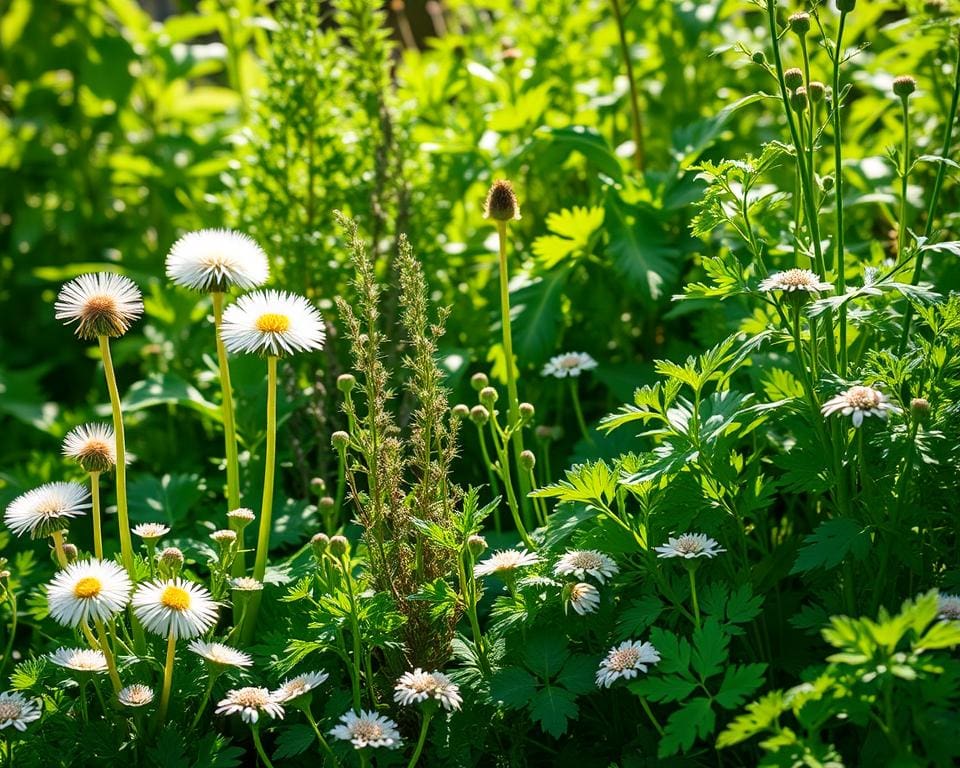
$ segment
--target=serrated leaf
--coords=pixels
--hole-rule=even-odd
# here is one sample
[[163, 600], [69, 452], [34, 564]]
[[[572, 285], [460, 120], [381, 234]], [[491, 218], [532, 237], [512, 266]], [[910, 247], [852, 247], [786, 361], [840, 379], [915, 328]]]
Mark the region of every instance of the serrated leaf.
[[496, 672], [492, 677], [490, 683], [490, 693], [492, 700], [501, 702], [508, 708], [518, 709], [526, 707], [537, 689], [536, 680], [529, 672], [517, 667], [507, 667]]
[[709, 617], [703, 623], [700, 629], [695, 631], [693, 637], [693, 651], [691, 655], [691, 664], [694, 670], [704, 679], [718, 673], [727, 659], [727, 650], [730, 638], [722, 629], [718, 620], [714, 617]]
[[645, 631], [648, 627], [652, 626], [663, 610], [663, 602], [655, 595], [648, 595], [633, 600], [628, 607], [618, 612], [619, 614], [616, 631], [618, 639], [624, 639], [638, 635]]
[[655, 702], [665, 702], [680, 701], [686, 699], [699, 685], [694, 681], [673, 675], [671, 676], [650, 676], [630, 682], [627, 687], [636, 694]]
[[767, 667], [766, 663], [755, 663], [739, 666], [731, 666], [726, 669], [719, 691], [713, 698], [719, 705], [727, 709], [733, 709], [739, 706], [758, 688], [762, 685]]
[[541, 631], [528, 635], [523, 650], [523, 659], [528, 668], [544, 680], [549, 680], [558, 674], [569, 654], [566, 638], [561, 633]]
[[734, 624], [744, 624], [755, 618], [760, 612], [763, 601], [762, 595], [753, 595], [751, 584], [744, 584], [731, 593], [727, 602], [726, 611], [727, 621]]
[[595, 678], [597, 669], [597, 661], [595, 657], [583, 655], [574, 655], [567, 660], [555, 681], [574, 694], [586, 694], [596, 690]]
[[615, 270], [631, 283], [635, 284], [648, 299], [657, 300], [663, 296], [664, 283], [672, 283], [676, 279], [678, 268], [671, 258], [674, 252], [667, 248], [663, 224], [651, 210], [627, 204], [614, 192], [610, 190], [605, 201], [606, 225], [609, 238], [606, 253], [612, 259]]
[[659, 672], [669, 674], [678, 674], [692, 679], [689, 671], [691, 652], [691, 647], [687, 640], [659, 627], [654, 627], [650, 634], [650, 641], [659, 652], [661, 656], [661, 660], [656, 667]]
[[861, 558], [870, 545], [870, 539], [860, 523], [848, 518], [837, 518], [822, 522], [814, 532], [804, 538], [804, 544], [798, 552], [797, 559], [791, 573], [804, 573], [817, 568], [831, 569], [839, 565], [849, 552]]
[[531, 719], [539, 723], [545, 732], [557, 738], [566, 733], [568, 721], [576, 718], [578, 711], [574, 695], [562, 688], [555, 686], [547, 686], [535, 694], [531, 703], [530, 710]]
[[681, 751], [685, 752], [690, 749], [697, 738], [705, 739], [712, 733], [715, 726], [715, 715], [712, 709], [710, 699], [703, 697], [698, 697], [689, 701], [680, 709], [672, 713], [664, 727], [664, 734], [660, 741], [658, 748], [658, 756], [664, 759]]
[[276, 746], [273, 753], [273, 760], [279, 760], [294, 757], [306, 751], [314, 742], [316, 738], [311, 727], [305, 724], [296, 723], [279, 731], [276, 741]]
[[738, 716], [724, 731], [719, 734], [716, 744], [718, 748], [724, 748], [735, 745], [766, 730], [776, 723], [784, 708], [784, 699], [782, 691], [771, 691], [760, 699], [747, 705], [747, 712]]

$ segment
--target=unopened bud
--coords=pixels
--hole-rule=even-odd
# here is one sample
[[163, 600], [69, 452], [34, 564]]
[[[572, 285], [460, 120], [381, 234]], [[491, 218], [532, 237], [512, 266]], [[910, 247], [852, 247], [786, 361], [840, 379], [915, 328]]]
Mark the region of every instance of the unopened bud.
[[467, 541], [467, 546], [471, 554], [474, 558], [479, 557], [487, 548], [487, 541], [483, 536], [477, 535], [471, 535]]
[[915, 398], [911, 400], [910, 406], [911, 416], [915, 419], [921, 422], [925, 422], [929, 416], [930, 408], [930, 404], [928, 400], [924, 398]]
[[338, 558], [342, 557], [348, 554], [350, 550], [350, 545], [348, 539], [341, 535], [335, 535], [329, 539], [329, 550], [332, 555]]
[[460, 403], [453, 407], [451, 413], [454, 418], [461, 419], [468, 418], [470, 414], [470, 410], [468, 406], [464, 404]]
[[235, 531], [227, 529], [221, 529], [210, 534], [210, 538], [221, 547], [225, 549], [229, 548], [237, 540], [237, 535]]
[[856, 0], [836, 0], [836, 6], [837, 10], [843, 13], [848, 13], [853, 11], [856, 5]]
[[916, 79], [905, 74], [894, 79], [892, 87], [893, 93], [902, 99], [906, 99], [916, 90], [917, 84]]
[[525, 423], [529, 422], [535, 415], [535, 407], [530, 403], [524, 402], [519, 404], [519, 414], [522, 422]]
[[499, 221], [519, 220], [521, 218], [518, 201], [511, 182], [507, 180], [497, 180], [491, 187], [486, 198], [484, 210], [484, 218]]
[[784, 71], [784, 81], [788, 89], [793, 90], [803, 85], [804, 80], [802, 71], [798, 68], [792, 68]]
[[791, 30], [800, 37], [805, 37], [809, 31], [811, 26], [810, 17], [808, 13], [800, 12], [791, 15], [787, 20]]
[[525, 450], [520, 453], [519, 460], [520, 466], [527, 471], [532, 471], [536, 462], [536, 458], [532, 451], [528, 450]]
[[78, 558], [79, 552], [77, 546], [71, 543], [64, 543], [63, 548], [64, 554], [68, 563], [72, 563]]
[[819, 81], [811, 81], [807, 87], [808, 94], [811, 101], [815, 104], [819, 103], [825, 99], [826, 95], [826, 88], [825, 84]]
[[491, 409], [498, 399], [498, 394], [495, 388], [487, 386], [482, 389], [479, 394], [479, 398], [481, 403]]
[[326, 483], [324, 479], [320, 477], [315, 477], [310, 479], [310, 489], [314, 494], [319, 495], [323, 493], [326, 489]]
[[329, 496], [325, 496], [320, 498], [318, 504], [319, 508], [322, 512], [327, 513], [334, 508], [336, 504], [335, 499]]
[[159, 553], [159, 561], [161, 572], [170, 577], [176, 577], [179, 573], [184, 563], [184, 556], [181, 550], [175, 547], [167, 547]]
[[473, 389], [478, 392], [489, 385], [489, 381], [487, 375], [482, 372], [478, 372], [472, 375], [470, 382]]
[[231, 524], [238, 530], [242, 530], [255, 519], [255, 515], [253, 511], [247, 508], [238, 508], [227, 513], [227, 517]]
[[336, 431], [331, 436], [331, 442], [334, 448], [339, 452], [345, 451], [350, 442], [350, 437], [348, 433], [344, 431]]
[[482, 405], [475, 405], [470, 411], [470, 418], [473, 423], [479, 426], [483, 426], [488, 422], [490, 414], [487, 408]]
[[790, 103], [794, 110], [800, 113], [804, 112], [807, 108], [808, 104], [807, 89], [801, 86], [796, 89], [790, 97]]
[[314, 535], [311, 539], [310, 544], [315, 557], [319, 560], [326, 553], [330, 546], [330, 539], [326, 534], [321, 532]]
[[539, 425], [534, 429], [534, 434], [537, 439], [543, 441], [552, 441], [554, 438], [554, 431], [553, 427], [546, 425]]
[[348, 394], [352, 391], [356, 384], [356, 379], [354, 375], [347, 373], [345, 373], [338, 376], [336, 384], [338, 390], [344, 394]]
[[822, 189], [826, 192], [830, 192], [834, 188], [835, 184], [835, 179], [833, 175], [825, 175], [821, 180], [821, 185]]
[[758, 50], [752, 53], [751, 59], [754, 63], [760, 65], [765, 65], [766, 63], [765, 55], [763, 51]]

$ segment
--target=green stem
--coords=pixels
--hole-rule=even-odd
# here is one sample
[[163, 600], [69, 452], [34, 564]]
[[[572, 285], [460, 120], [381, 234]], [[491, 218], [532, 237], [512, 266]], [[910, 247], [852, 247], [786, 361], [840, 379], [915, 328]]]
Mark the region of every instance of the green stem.
[[458, 559], [458, 566], [461, 589], [466, 605], [466, 610], [479, 660], [484, 673], [490, 673], [490, 668], [486, 656], [486, 651], [482, 631], [480, 627], [477, 609], [477, 593], [475, 579], [472, 568], [472, 556], [470, 556], [470, 567], [469, 572], [464, 567], [462, 555]]
[[259, 727], [255, 723], [250, 726], [255, 748], [261, 760], [267, 768], [273, 768], [273, 765], [267, 756], [263, 747], [259, 734]]
[[106, 631], [102, 622], [99, 618], [95, 618], [94, 622], [99, 640], [100, 649], [104, 655], [108, 669], [109, 676], [115, 693], [119, 693], [122, 687], [115, 659], [110, 646]]
[[100, 472], [90, 472], [90, 479], [92, 506], [93, 532], [94, 552], [97, 559], [103, 559], [102, 529], [101, 524], [101, 507], [99, 483]]
[[190, 726], [190, 732], [196, 728], [205, 709], [210, 699], [216, 680], [219, 675], [211, 669], [208, 676], [209, 678], [204, 694], [195, 716]]
[[900, 212], [898, 227], [898, 242], [897, 261], [903, 260], [906, 244], [907, 230], [908, 202], [907, 198], [910, 163], [910, 138], [909, 105], [908, 96], [901, 99], [902, 107], [903, 135], [902, 154]]
[[424, 747], [428, 730], [429, 724], [433, 716], [433, 711], [429, 709], [424, 712], [423, 719], [418, 740], [413, 754], [408, 764], [407, 768], [415, 768], [418, 762]]
[[360, 684], [361, 670], [361, 642], [357, 607], [348, 555], [343, 555], [341, 560], [350, 608], [350, 615], [352, 642], [353, 647], [352, 656], [352, 672], [351, 676], [354, 710], [361, 711], [361, 688]]
[[158, 730], [163, 726], [166, 721], [166, 716], [172, 688], [172, 684], [176, 647], [176, 636], [171, 632], [167, 640], [166, 658], [165, 662], [162, 688], [160, 701], [156, 717], [156, 729]]
[[5, 680], [5, 671], [10, 659], [15, 638], [18, 622], [18, 614], [16, 594], [13, 590], [7, 587], [5, 592], [9, 595], [11, 615], [11, 624], [7, 641], [4, 648], [3, 656], [0, 660], [0, 680]]
[[641, 705], [650, 721], [661, 738], [664, 734], [664, 730], [650, 708], [646, 698], [641, 696], [639, 697]]
[[58, 563], [61, 568], [66, 568], [67, 564], [67, 560], [64, 548], [64, 540], [62, 531], [54, 531], [51, 535], [53, 542]]
[[694, 615], [694, 621], [696, 629], [699, 630], [701, 626], [700, 612], [696, 588], [695, 572], [697, 567], [693, 566], [688, 566], [688, 570], [691, 592], [691, 598]]
[[[836, 226], [835, 238], [836, 246], [837, 295], [843, 295], [845, 291], [845, 240], [843, 198], [842, 128], [840, 112], [840, 69], [842, 58], [842, 44], [847, 12], [841, 11], [833, 59], [833, 108], [832, 112], [834, 140], [835, 183], [834, 187]], [[840, 376], [846, 377], [848, 361], [847, 336], [847, 308], [845, 303], [839, 309], [839, 334]]]
[[318, 740], [324, 752], [328, 755], [332, 762], [334, 767], [338, 767], [340, 763], [335, 754], [324, 737], [317, 724], [315, 719], [310, 711], [309, 707], [305, 706], [302, 709]]
[[569, 382], [574, 410], [579, 427], [584, 438], [590, 445], [594, 445], [594, 440], [590, 434], [583, 415], [577, 386], [578, 380], [570, 377]]
[[645, 168], [645, 151], [643, 133], [643, 122], [642, 113], [639, 106], [639, 99], [630, 50], [626, 36], [626, 32], [619, 0], [611, 0], [614, 16], [617, 26], [619, 41], [628, 81], [631, 109], [631, 122], [634, 144], [634, 163], [637, 170], [642, 173]]

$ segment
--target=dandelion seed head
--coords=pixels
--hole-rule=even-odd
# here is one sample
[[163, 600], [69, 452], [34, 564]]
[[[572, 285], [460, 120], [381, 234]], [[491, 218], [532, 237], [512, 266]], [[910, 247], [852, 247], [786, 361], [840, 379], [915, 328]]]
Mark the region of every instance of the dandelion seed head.
[[75, 333], [81, 339], [94, 340], [100, 337], [121, 337], [143, 313], [142, 295], [136, 285], [126, 277], [113, 273], [83, 274], [63, 286], [55, 303], [55, 317], [68, 325], [76, 323]]

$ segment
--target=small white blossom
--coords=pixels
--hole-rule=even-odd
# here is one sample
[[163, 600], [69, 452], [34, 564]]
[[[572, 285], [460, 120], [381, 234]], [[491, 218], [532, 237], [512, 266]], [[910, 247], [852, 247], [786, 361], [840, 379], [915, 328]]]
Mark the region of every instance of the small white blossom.
[[938, 595], [938, 617], [942, 619], [954, 621], [960, 620], [960, 595], [942, 593]]
[[4, 517], [5, 524], [17, 537], [29, 532], [32, 538], [40, 538], [48, 536], [67, 527], [69, 519], [83, 514], [91, 505], [89, 491], [83, 486], [74, 482], [54, 482], [42, 485], [15, 498], [6, 509]]
[[552, 357], [544, 367], [542, 371], [543, 377], [552, 376], [558, 378], [579, 377], [582, 372], [597, 368], [597, 362], [589, 354], [580, 352], [570, 352]]
[[226, 715], [240, 714], [242, 720], [247, 723], [253, 724], [258, 722], [263, 712], [273, 719], [282, 719], [285, 713], [282, 705], [268, 689], [260, 687], [245, 687], [229, 691], [226, 697], [219, 702], [214, 713]]
[[131, 529], [133, 534], [145, 540], [157, 540], [170, 533], [170, 528], [166, 525], [159, 523], [147, 522], [149, 523], [141, 523], [135, 526]]
[[177, 638], [193, 638], [203, 633], [216, 622], [217, 606], [208, 590], [200, 585], [178, 578], [174, 579], [142, 583], [133, 594], [132, 601], [134, 613], [148, 631], [163, 637], [173, 634]]
[[65, 321], [66, 326], [77, 322], [76, 335], [85, 340], [94, 340], [100, 337], [118, 337], [123, 335], [142, 314], [144, 309], [141, 293], [135, 284], [124, 276], [113, 273], [84, 274], [63, 285], [54, 306], [56, 319]]
[[235, 353], [254, 353], [278, 357], [296, 353], [322, 349], [326, 334], [322, 316], [306, 298], [291, 293], [269, 290], [252, 292], [243, 296], [225, 309], [220, 332], [221, 338], [228, 351]]
[[660, 662], [660, 654], [652, 644], [645, 642], [627, 640], [610, 650], [606, 658], [600, 663], [596, 678], [597, 687], [610, 687], [618, 678], [631, 679], [637, 676], [639, 672], [647, 673], [648, 666]]
[[599, 608], [600, 602], [599, 590], [593, 584], [582, 582], [571, 586], [569, 593], [569, 602], [572, 608], [580, 615], [584, 615], [595, 612]]
[[257, 243], [247, 235], [224, 229], [206, 229], [188, 233], [175, 242], [166, 260], [166, 274], [176, 284], [190, 289], [208, 292], [224, 292], [234, 287], [246, 290], [260, 286], [268, 280], [269, 266], [266, 255]]
[[374, 711], [362, 711], [358, 714], [352, 711], [340, 716], [341, 723], [331, 730], [330, 734], [336, 738], [346, 741], [350, 741], [356, 749], [385, 747], [393, 749], [401, 747], [401, 739], [396, 722]]
[[612, 558], [596, 550], [570, 550], [560, 558], [554, 568], [554, 574], [558, 576], [574, 576], [581, 579], [588, 575], [594, 578], [603, 585], [606, 578], [611, 578], [618, 573], [618, 567]]
[[274, 698], [282, 703], [296, 699], [308, 693], [323, 684], [330, 676], [325, 672], [321, 670], [303, 674], [286, 680], [273, 693]]
[[39, 701], [27, 699], [21, 692], [2, 692], [0, 696], [0, 731], [10, 726], [21, 732], [25, 731], [28, 724], [40, 718], [42, 711]]
[[95, 423], [81, 425], [70, 431], [63, 440], [62, 451], [65, 457], [75, 460], [86, 472], [106, 472], [116, 465], [116, 440], [113, 428], [107, 425]]
[[773, 273], [759, 284], [759, 289], [763, 291], [804, 292], [815, 294], [833, 289], [834, 285], [820, 280], [819, 276], [812, 271], [794, 268], [786, 271]]
[[717, 541], [701, 533], [686, 533], [676, 538], [669, 537], [667, 544], [654, 548], [660, 558], [672, 558], [677, 557], [685, 559], [690, 559], [702, 557], [712, 558], [726, 550], [720, 547]]
[[49, 654], [50, 660], [59, 666], [78, 672], [100, 673], [107, 672], [108, 668], [105, 656], [101, 651], [88, 649], [70, 649], [61, 647]]
[[72, 563], [57, 573], [47, 588], [47, 596], [50, 614], [56, 621], [65, 626], [76, 627], [94, 620], [107, 621], [125, 608], [129, 601], [132, 583], [125, 570], [112, 561], [90, 559]]
[[462, 698], [459, 693], [459, 687], [440, 671], [425, 672], [420, 667], [410, 672], [404, 673], [398, 680], [395, 686], [395, 701], [401, 705], [408, 706], [415, 703], [419, 703], [431, 698], [440, 702], [444, 709], [448, 711], [459, 710], [462, 705]]
[[519, 568], [534, 565], [540, 562], [540, 558], [536, 554], [520, 550], [499, 550], [483, 561], [474, 566], [474, 575], [478, 578], [496, 573], [509, 572]]
[[901, 413], [901, 409], [890, 402], [886, 395], [873, 387], [854, 386], [830, 399], [821, 408], [822, 415], [826, 417], [840, 412], [844, 417], [852, 414], [852, 420], [854, 427], [860, 427], [867, 416], [876, 416], [881, 419], [886, 419], [889, 413]]
[[146, 685], [137, 683], [125, 687], [118, 692], [117, 697], [119, 702], [123, 705], [128, 707], [135, 708], [146, 706], [153, 702], [154, 698], [154, 693], [153, 689]]
[[253, 660], [249, 654], [218, 642], [208, 642], [197, 639], [188, 644], [189, 649], [212, 664], [223, 667], [235, 667], [242, 668], [251, 667]]

